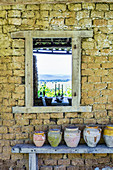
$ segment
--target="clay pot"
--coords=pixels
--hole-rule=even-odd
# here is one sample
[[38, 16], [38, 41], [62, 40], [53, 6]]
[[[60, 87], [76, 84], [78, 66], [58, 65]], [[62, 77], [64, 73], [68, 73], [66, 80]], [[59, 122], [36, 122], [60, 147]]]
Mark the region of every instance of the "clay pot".
[[39, 147], [43, 146], [43, 145], [45, 141], [45, 137], [46, 139], [44, 132], [42, 131], [36, 131], [33, 135], [33, 141], [36, 146]]
[[113, 125], [107, 125], [104, 130], [103, 137], [105, 142], [108, 147], [113, 147]]
[[57, 147], [61, 141], [62, 135], [62, 134], [59, 129], [50, 129], [48, 133], [48, 140], [51, 146], [53, 147]]
[[86, 127], [83, 132], [83, 136], [85, 141], [89, 147], [96, 147], [96, 146], [100, 139], [101, 135], [101, 129], [97, 127], [99, 126], [86, 126]]
[[66, 127], [64, 133], [64, 139], [66, 143], [67, 146], [70, 147], [77, 147], [78, 144], [80, 140], [80, 135], [81, 131], [77, 129], [79, 128], [75, 127]]

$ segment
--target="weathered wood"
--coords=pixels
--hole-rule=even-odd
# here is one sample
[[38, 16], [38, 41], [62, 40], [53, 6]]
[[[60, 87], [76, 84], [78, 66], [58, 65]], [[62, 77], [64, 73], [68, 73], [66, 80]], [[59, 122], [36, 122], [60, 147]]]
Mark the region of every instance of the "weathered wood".
[[72, 106], [77, 106], [75, 105], [79, 106], [80, 105], [81, 93], [81, 37], [76, 37], [78, 38], [72, 38], [72, 57], [73, 55], [72, 62], [72, 100], [73, 98], [72, 102]]
[[13, 113], [48, 113], [53, 112], [51, 113], [66, 112], [91, 112], [92, 110], [92, 106], [77, 106], [79, 107], [75, 106], [49, 106], [51, 107], [47, 106], [45, 107], [43, 106], [41, 107], [13, 107], [12, 109]]
[[52, 147], [49, 145], [45, 145], [42, 147], [36, 147], [35, 145], [31, 144], [18, 144], [13, 147], [12, 148], [12, 153], [37, 153], [35, 154], [42, 153], [113, 153], [113, 148], [110, 148], [103, 144], [102, 145], [98, 145], [95, 147], [88, 147], [88, 146], [84, 144], [85, 145], [78, 145], [78, 146], [73, 148], [69, 147], [68, 147], [65, 145], [60, 145], [57, 147]]
[[36, 159], [37, 161], [36, 157], [36, 154], [34, 153], [29, 153], [29, 170], [38, 170], [36, 164]]
[[33, 99], [34, 97], [33, 105], [36, 106], [36, 102], [38, 98], [38, 72], [37, 63], [37, 59], [36, 55], [33, 55]]
[[32, 107], [33, 105], [33, 40], [30, 34], [31, 33], [28, 33], [25, 40], [25, 105], [28, 107]]
[[[25, 38], [25, 45], [26, 43], [25, 50], [25, 69], [26, 67], [25, 76], [26, 89], [25, 98], [25, 108], [23, 107], [13, 107], [13, 112], [16, 113], [32, 113], [57, 112], [91, 112], [91, 106], [80, 106], [81, 92], [81, 37], [91, 37], [93, 36], [93, 32], [92, 30], [90, 31], [83, 30], [81, 31], [24, 31], [16, 32], [11, 34], [12, 38]], [[32, 107], [33, 105], [33, 38], [72, 38], [72, 54], [73, 60], [72, 58], [73, 63], [72, 78], [72, 108], [71, 106], [67, 107], [68, 106], [62, 107], [63, 106], [57, 107]]]
[[81, 31], [23, 31], [15, 32], [11, 33], [11, 37], [14, 38], [26, 38], [28, 34], [33, 38], [64, 38], [79, 37], [91, 37], [93, 36], [93, 32], [92, 30], [90, 31], [83, 30]]

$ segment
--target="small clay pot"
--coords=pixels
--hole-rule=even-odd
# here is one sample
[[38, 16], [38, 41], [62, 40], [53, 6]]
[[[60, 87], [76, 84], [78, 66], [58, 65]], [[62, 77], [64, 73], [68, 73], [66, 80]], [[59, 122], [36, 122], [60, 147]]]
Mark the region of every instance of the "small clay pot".
[[105, 142], [108, 147], [113, 147], [113, 125], [107, 125], [104, 130], [103, 137]]
[[70, 147], [77, 147], [80, 140], [80, 135], [81, 131], [77, 129], [79, 128], [76, 127], [66, 127], [64, 133], [64, 139], [66, 143], [67, 146]]
[[101, 135], [101, 130], [102, 129], [98, 128], [98, 126], [89, 125], [88, 127], [87, 125], [83, 132], [83, 136], [85, 141], [89, 147], [96, 147], [96, 146], [100, 139]]
[[51, 146], [53, 147], [57, 147], [61, 141], [62, 135], [62, 134], [59, 129], [50, 129], [48, 133], [48, 140]]
[[36, 131], [33, 135], [33, 141], [36, 146], [39, 147], [43, 146], [44, 143], [46, 138], [44, 132], [42, 131]]

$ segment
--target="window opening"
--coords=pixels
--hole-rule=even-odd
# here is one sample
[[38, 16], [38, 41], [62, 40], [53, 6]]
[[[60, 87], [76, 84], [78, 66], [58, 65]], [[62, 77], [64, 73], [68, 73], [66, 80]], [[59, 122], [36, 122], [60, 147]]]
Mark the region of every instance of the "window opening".
[[33, 39], [33, 84], [34, 100], [33, 102], [34, 106], [72, 106], [72, 46], [72, 42], [71, 38], [37, 38]]
[[[93, 37], [93, 31], [91, 30], [81, 30], [79, 31], [23, 31], [15, 32], [11, 33], [11, 37], [16, 39], [21, 38], [25, 38], [25, 106], [14, 106], [12, 109], [13, 113], [49, 113], [68, 112], [91, 112], [92, 108], [92, 106], [85, 106], [81, 105], [81, 52], [81, 38], [89, 37]], [[71, 54], [71, 47], [72, 49], [72, 96], [71, 100], [72, 104], [64, 107], [59, 101], [59, 108], [58, 105], [52, 106], [51, 105], [47, 107], [43, 103], [43, 107], [35, 104], [37, 99], [38, 99], [38, 94], [37, 92], [39, 87], [38, 86], [38, 78], [34, 77], [38, 75], [37, 62], [36, 52], [38, 51], [40, 55], [44, 54], [45, 52], [48, 53], [46, 54], [51, 53], [51, 55], [57, 55], [57, 53], [64, 55], [65, 52], [65, 56]], [[42, 91], [42, 95], [46, 95], [46, 93]], [[60, 85], [60, 88], [62, 89], [62, 85]], [[60, 95], [62, 95], [62, 90], [61, 89], [61, 93]], [[58, 85], [56, 84], [56, 85], [58, 89]], [[64, 88], [63, 86], [63, 90], [64, 92]], [[57, 96], [58, 94], [56, 90]]]

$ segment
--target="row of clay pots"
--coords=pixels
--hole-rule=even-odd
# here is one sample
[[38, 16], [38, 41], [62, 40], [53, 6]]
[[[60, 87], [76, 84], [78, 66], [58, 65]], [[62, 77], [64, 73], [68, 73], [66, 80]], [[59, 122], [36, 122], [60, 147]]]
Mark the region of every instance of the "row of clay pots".
[[[85, 141], [89, 147], [96, 147], [96, 146], [99, 141], [101, 136], [101, 132], [102, 130], [96, 126], [86, 126], [86, 127], [83, 131], [83, 136]], [[80, 136], [81, 132], [78, 128], [79, 127], [66, 127], [64, 133], [64, 139], [68, 147], [77, 147], [80, 140]], [[53, 147], [57, 147], [61, 141], [62, 137], [62, 132], [58, 129], [50, 129], [48, 133], [48, 140], [51, 146]], [[104, 129], [104, 133], [103, 135], [105, 142], [108, 147], [113, 147], [113, 125], [109, 125]], [[34, 144], [38, 147], [44, 146], [43, 145], [46, 139], [44, 132], [40, 131], [38, 131], [34, 133], [33, 138]]]

